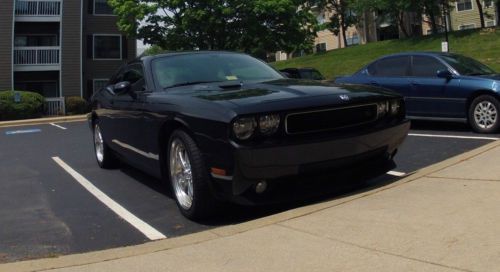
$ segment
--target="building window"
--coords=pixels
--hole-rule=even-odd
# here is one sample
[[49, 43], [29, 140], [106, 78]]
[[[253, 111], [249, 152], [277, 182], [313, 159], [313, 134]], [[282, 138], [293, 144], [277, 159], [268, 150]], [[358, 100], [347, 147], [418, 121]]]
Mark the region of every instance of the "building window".
[[41, 34], [37, 35], [32, 34], [28, 35], [17, 35], [15, 36], [14, 45], [17, 46], [29, 46], [33, 47], [38, 46], [58, 46], [58, 40], [57, 35], [49, 34]]
[[122, 44], [122, 39], [121, 35], [93, 35], [93, 53], [94, 59], [106, 59], [121, 60]]
[[346, 38], [347, 42], [348, 47], [349, 46], [354, 45], [356, 45], [360, 44], [359, 36], [356, 34], [355, 34], [350, 37]]
[[457, 4], [457, 11], [463, 11], [472, 10], [472, 0], [458, 0], [456, 4]]
[[317, 44], [316, 45], [316, 52], [326, 52], [326, 43], [319, 43]]
[[476, 28], [475, 24], [467, 24], [465, 25], [461, 25], [459, 26], [459, 30], [475, 29]]
[[97, 15], [113, 15], [113, 10], [109, 5], [107, 2], [107, 0], [94, 0], [94, 14]]
[[493, 1], [491, 0], [485, 0], [483, 3], [483, 8], [489, 8], [493, 7]]

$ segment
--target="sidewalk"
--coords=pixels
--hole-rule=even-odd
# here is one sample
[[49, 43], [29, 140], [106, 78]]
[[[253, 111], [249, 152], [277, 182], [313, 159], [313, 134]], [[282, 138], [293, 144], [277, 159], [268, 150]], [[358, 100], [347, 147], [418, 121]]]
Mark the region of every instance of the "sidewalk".
[[70, 122], [83, 121], [87, 120], [87, 114], [82, 114], [84, 115], [62, 116], [48, 117], [32, 119], [26, 119], [10, 121], [0, 121], [0, 128], [5, 127], [21, 126], [32, 125], [44, 124], [62, 122]]
[[187, 236], [159, 241], [132, 247], [47, 259], [0, 265], [0, 271], [82, 271], [305, 271], [500, 271], [500, 140], [424, 169], [395, 183], [331, 201], [292, 210], [238, 225], [224, 227]]

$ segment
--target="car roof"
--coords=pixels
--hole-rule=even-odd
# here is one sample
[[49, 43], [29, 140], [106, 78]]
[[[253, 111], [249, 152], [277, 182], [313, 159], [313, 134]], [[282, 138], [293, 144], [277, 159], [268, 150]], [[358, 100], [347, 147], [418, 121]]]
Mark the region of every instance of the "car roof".
[[414, 55], [433, 56], [438, 56], [436, 57], [443, 56], [456, 56], [459, 54], [442, 52], [432, 51], [415, 51], [411, 52], [405, 52], [393, 54], [386, 55], [382, 57], [378, 58], [381, 59], [388, 57], [403, 56]]
[[204, 54], [234, 54], [247, 55], [247, 54], [239, 52], [223, 51], [216, 51], [204, 50], [196, 51], [190, 50], [192, 51], [165, 51], [165, 52], [153, 55], [145, 55], [139, 56], [135, 59], [130, 62], [131, 63], [145, 61], [150, 61], [154, 59], [171, 56], [179, 55], [183, 55]]
[[289, 70], [296, 70], [296, 71], [300, 70], [304, 71], [305, 70], [316, 70], [316, 71], [318, 70], [312, 67], [289, 67], [287, 68], [280, 69], [280, 71]]

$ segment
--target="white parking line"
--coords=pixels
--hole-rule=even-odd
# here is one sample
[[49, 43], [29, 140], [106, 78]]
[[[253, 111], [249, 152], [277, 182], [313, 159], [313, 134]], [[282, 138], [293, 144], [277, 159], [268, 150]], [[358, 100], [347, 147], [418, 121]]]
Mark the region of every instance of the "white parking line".
[[499, 140], [500, 138], [493, 137], [489, 137], [469, 136], [465, 136], [451, 135], [447, 135], [427, 134], [417, 134], [411, 133], [407, 135], [409, 136], [424, 137], [447, 138], [462, 139], [469, 139], [486, 140], [490, 140], [492, 141]]
[[88, 191], [109, 208], [119, 216], [129, 223], [138, 230], [151, 240], [163, 239], [167, 237], [145, 222], [140, 219], [113, 200], [96, 187], [88, 180], [73, 169], [58, 157], [52, 157], [53, 160], [60, 166], [78, 182]]
[[50, 125], [57, 127], [63, 130], [64, 130], [68, 129], [64, 127], [56, 124], [54, 123], [50, 123]]
[[394, 171], [390, 171], [386, 173], [393, 176], [401, 177], [407, 174], [403, 172]]

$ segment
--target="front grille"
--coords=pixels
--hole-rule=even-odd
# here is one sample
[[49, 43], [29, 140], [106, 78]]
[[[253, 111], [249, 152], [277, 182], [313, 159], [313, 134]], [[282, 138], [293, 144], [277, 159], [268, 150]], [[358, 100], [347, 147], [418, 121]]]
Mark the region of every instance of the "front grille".
[[337, 129], [359, 125], [374, 121], [377, 119], [377, 104], [370, 104], [368, 105], [364, 105], [341, 108], [303, 112], [288, 114], [285, 121], [286, 131], [289, 134], [295, 134], [317, 132]]

